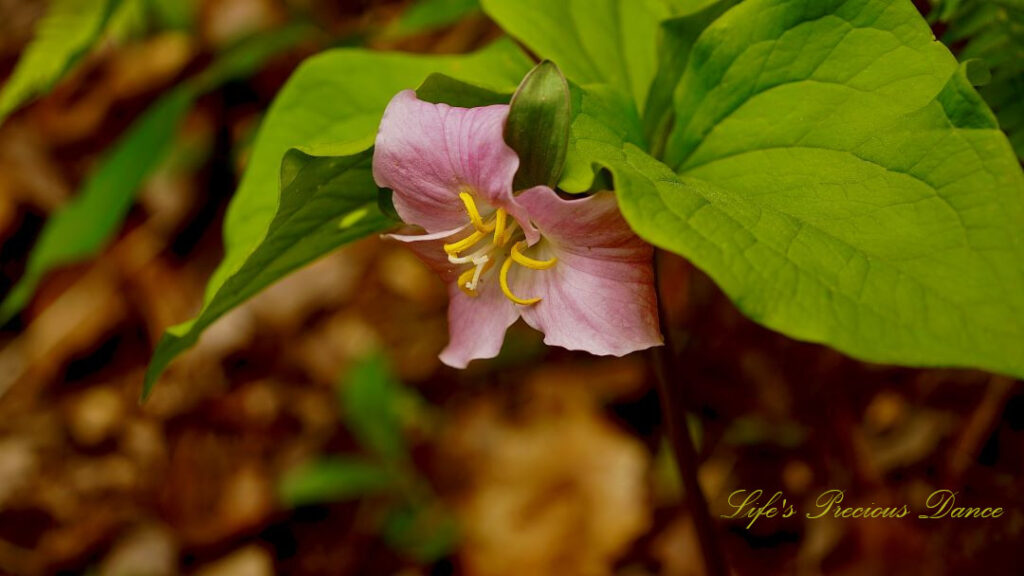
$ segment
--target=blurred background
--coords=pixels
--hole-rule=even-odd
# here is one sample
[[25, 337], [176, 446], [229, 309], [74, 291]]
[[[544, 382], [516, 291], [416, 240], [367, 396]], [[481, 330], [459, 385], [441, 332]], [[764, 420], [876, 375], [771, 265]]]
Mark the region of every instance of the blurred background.
[[[515, 325], [500, 357], [455, 372], [436, 359], [447, 340], [445, 288], [411, 253], [373, 238], [345, 247], [268, 289], [209, 329], [197, 347], [174, 364], [144, 405], [137, 402], [148, 358], [163, 329], [193, 316], [222, 253], [220, 226], [262, 116], [287, 77], [305, 57], [335, 45], [441, 54], [471, 51], [502, 34], [470, 0], [136, 0], [124, 2], [101, 39], [48, 95], [13, 114], [0, 127], [0, 297], [33, 275], [23, 309], [0, 327], [0, 575], [86, 574], [109, 576], [414, 575], [701, 575], [703, 570], [692, 521], [662, 431], [649, 357], [642, 354], [611, 360], [543, 347], [537, 332]], [[814, 520], [796, 516], [758, 521], [718, 520], [727, 555], [736, 574], [1024, 574], [1019, 562], [1024, 536], [1024, 391], [1018, 382], [977, 372], [902, 369], [858, 363], [824, 347], [791, 341], [746, 321], [706, 276], [676, 257], [660, 256], [668, 326], [678, 346], [679, 373], [702, 463], [698, 473], [715, 517], [731, 513], [727, 496], [736, 489], [781, 490], [804, 511], [824, 489], [844, 489], [851, 505], [920, 503], [938, 487], [959, 491], [959, 503], [1006, 508], [999, 520]], [[980, 27], [972, 3], [920, 4], [956, 52], [994, 53], [1019, 67], [1024, 57], [995, 40], [1021, 32], [1003, 13]], [[48, 4], [36, 0], [0, 0], [0, 82], [9, 76]], [[29, 258], [45, 224], [87, 192], [102, 199], [76, 210], [82, 222], [69, 257], [34, 273]], [[194, 90], [167, 131], [138, 128], [144, 119], [161, 119], [184, 86]], [[997, 111], [1020, 104], [1002, 91], [991, 95]], [[1000, 115], [1014, 138], [1024, 116]], [[1017, 69], [1002, 76], [1020, 85]]]

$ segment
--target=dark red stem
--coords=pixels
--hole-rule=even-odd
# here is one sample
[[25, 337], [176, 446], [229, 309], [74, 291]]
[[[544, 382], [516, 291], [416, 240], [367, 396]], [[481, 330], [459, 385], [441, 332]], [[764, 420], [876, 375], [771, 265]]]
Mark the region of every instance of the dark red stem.
[[693, 517], [695, 528], [703, 556], [707, 576], [728, 576], [729, 569], [719, 541], [716, 525], [710, 514], [708, 503], [698, 480], [699, 460], [686, 418], [688, 411], [687, 402], [682, 392], [683, 383], [677, 371], [677, 362], [661, 293], [659, 267], [657, 263], [659, 254], [655, 256], [656, 286], [658, 293], [659, 318], [665, 346], [653, 349], [656, 379], [661, 408], [664, 432], [670, 443], [685, 492], [685, 501]]

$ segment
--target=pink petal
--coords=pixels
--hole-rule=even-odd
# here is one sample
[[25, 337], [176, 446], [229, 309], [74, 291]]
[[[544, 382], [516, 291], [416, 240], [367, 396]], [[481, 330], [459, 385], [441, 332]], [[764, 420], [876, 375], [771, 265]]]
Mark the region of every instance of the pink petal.
[[479, 288], [479, 294], [476, 298], [466, 295], [455, 282], [462, 271], [469, 269], [468, 265], [453, 265], [442, 248], [444, 244], [464, 237], [472, 226], [466, 225], [456, 229], [430, 234], [411, 235], [391, 234], [383, 237], [404, 243], [448, 284], [450, 299], [448, 315], [449, 321], [450, 342], [440, 357], [445, 364], [458, 368], [464, 368], [474, 359], [493, 358], [500, 352], [506, 330], [519, 318], [519, 312], [500, 290], [497, 273], [501, 262], [497, 262]]
[[497, 281], [497, 270], [493, 270], [487, 282], [481, 284], [478, 297], [469, 297], [453, 283], [449, 284], [450, 304], [448, 313], [450, 342], [440, 356], [442, 362], [455, 368], [465, 368], [469, 362], [475, 359], [493, 358], [499, 354], [508, 328], [519, 318], [519, 312], [500, 290]]
[[635, 235], [622, 217], [613, 194], [605, 191], [580, 200], [564, 200], [548, 187], [536, 187], [521, 194], [518, 198], [544, 236], [544, 241], [527, 254], [538, 259], [557, 256], [558, 262], [552, 269], [539, 271], [514, 266], [515, 273], [510, 276], [510, 286], [521, 298], [542, 297], [541, 303], [520, 309], [522, 316], [529, 325], [543, 332], [546, 344], [603, 355], [622, 355], [661, 344], [653, 271], [653, 248]]
[[[499, 105], [468, 109], [420, 101], [410, 89], [396, 95], [386, 109], [378, 133], [373, 161], [373, 173], [378, 186], [393, 189], [395, 207], [404, 222], [418, 225], [430, 232], [449, 230], [468, 222], [464, 207], [458, 196], [465, 186], [491, 207], [511, 206], [510, 214], [521, 215], [512, 198], [512, 182], [519, 164], [518, 155], [504, 143], [503, 132], [509, 106]], [[488, 212], [488, 206], [478, 206], [482, 213]]]

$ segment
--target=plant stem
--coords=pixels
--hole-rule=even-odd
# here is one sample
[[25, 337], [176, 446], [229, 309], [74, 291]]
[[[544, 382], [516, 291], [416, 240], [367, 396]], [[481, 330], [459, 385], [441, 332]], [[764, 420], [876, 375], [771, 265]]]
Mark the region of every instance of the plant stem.
[[659, 319], [664, 340], [664, 346], [653, 349], [655, 372], [665, 434], [672, 448], [677, 468], [683, 483], [685, 501], [691, 512], [702, 553], [707, 576], [728, 576], [729, 570], [707, 502], [697, 476], [699, 461], [692, 436], [686, 420], [687, 404], [681, 389], [681, 380], [676, 369], [675, 353], [661, 293], [658, 260], [659, 253], [655, 254], [655, 284], [658, 296]]
[[1014, 392], [1014, 383], [1009, 378], [993, 375], [988, 383], [982, 400], [966, 419], [961, 431], [955, 441], [945, 468], [943, 485], [952, 487], [961, 486], [965, 475], [998, 425], [1007, 402]]

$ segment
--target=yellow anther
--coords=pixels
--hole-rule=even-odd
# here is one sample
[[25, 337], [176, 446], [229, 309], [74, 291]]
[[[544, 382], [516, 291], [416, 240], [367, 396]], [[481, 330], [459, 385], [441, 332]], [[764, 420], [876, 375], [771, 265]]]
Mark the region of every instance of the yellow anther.
[[557, 258], [553, 258], [543, 261], [530, 258], [522, 254], [520, 250], [527, 248], [527, 242], [521, 241], [513, 245], [511, 252], [511, 260], [527, 268], [535, 270], [544, 270], [549, 269], [557, 263]]
[[483, 232], [476, 230], [469, 236], [453, 243], [442, 245], [445, 252], [451, 255], [455, 255], [468, 249], [487, 236], [488, 232]]
[[499, 276], [500, 286], [505, 296], [514, 303], [526, 306], [532, 305], [541, 301], [541, 298], [522, 299], [513, 294], [508, 284], [508, 273], [513, 263], [513, 259], [507, 259], [502, 266]]
[[493, 244], [497, 246], [503, 245], [508, 240], [503, 240], [503, 237], [506, 230], [506, 214], [505, 210], [499, 208], [496, 213], [494, 224], [494, 233]]
[[485, 234], [491, 232], [495, 226], [494, 222], [488, 223], [484, 222], [478, 210], [472, 195], [468, 192], [462, 192], [458, 195], [463, 202], [468, 215], [473, 225], [477, 231]]

